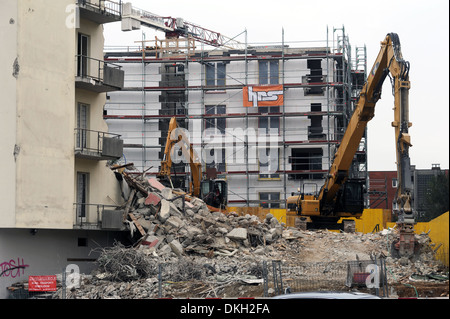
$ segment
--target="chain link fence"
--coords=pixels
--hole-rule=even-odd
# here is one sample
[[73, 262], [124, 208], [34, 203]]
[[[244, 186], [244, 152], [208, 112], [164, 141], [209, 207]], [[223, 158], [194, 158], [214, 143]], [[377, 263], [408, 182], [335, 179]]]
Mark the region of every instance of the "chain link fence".
[[[57, 291], [39, 292], [28, 291], [28, 286], [26, 281], [16, 284], [9, 288], [11, 299], [104, 299], [112, 298], [131, 299], [162, 298], [201, 298], [270, 297], [287, 293], [314, 291], [347, 291], [356, 290], [388, 298], [388, 291], [386, 275], [386, 267], [384, 259], [341, 262], [330, 262], [302, 263], [293, 265], [277, 260], [269, 260], [249, 263], [245, 266], [203, 263], [196, 263], [186, 260], [180, 260], [176, 263], [159, 263], [155, 261], [150, 265], [139, 263], [133, 258], [134, 265], [124, 263], [122, 259], [116, 264], [117, 258], [107, 260], [110, 272], [101, 272], [96, 275], [82, 275], [65, 270], [57, 276]], [[246, 295], [239, 295], [242, 291]], [[249, 287], [253, 290], [250, 294]]]
[[263, 262], [264, 286], [264, 296], [267, 297], [288, 293], [316, 291], [351, 291], [356, 289], [361, 292], [365, 292], [382, 297], [388, 297], [388, 285], [387, 281], [385, 260], [381, 258], [377, 260], [368, 260], [341, 262], [329, 262], [303, 263], [292, 265], [278, 261], [267, 261]]

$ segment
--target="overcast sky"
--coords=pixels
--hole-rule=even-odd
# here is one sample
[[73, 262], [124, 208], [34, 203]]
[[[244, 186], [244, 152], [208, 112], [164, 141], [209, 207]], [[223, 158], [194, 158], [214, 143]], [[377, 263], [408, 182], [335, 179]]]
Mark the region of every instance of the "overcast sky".
[[[367, 69], [371, 69], [380, 49], [380, 43], [385, 37], [387, 33], [394, 32], [399, 35], [404, 59], [410, 62], [410, 121], [413, 125], [409, 131], [413, 145], [410, 149], [411, 164], [420, 169], [428, 169], [433, 164], [440, 164], [442, 168], [449, 169], [449, 2], [445, 0], [393, 0], [359, 1], [348, 0], [294, 1], [241, 0], [215, 1], [198, 0], [182, 1], [167, 0], [163, 1], [131, 0], [133, 6], [161, 16], [181, 17], [188, 21], [232, 38], [240, 34], [246, 29], [248, 33], [248, 43], [276, 42], [281, 44], [283, 27], [286, 42], [325, 40], [333, 38], [333, 29], [344, 27], [353, 48], [366, 45], [367, 49]], [[394, 129], [390, 126], [393, 119], [393, 98], [389, 79], [384, 83], [382, 96], [375, 109], [375, 116], [369, 123], [368, 165], [370, 171], [396, 170]], [[145, 27], [138, 31], [120, 32], [120, 23], [105, 24], [105, 45], [135, 45], [134, 41], [141, 40], [144, 31], [146, 39], [164, 38], [164, 34]], [[242, 34], [237, 40], [246, 42]], [[291, 47], [295, 47], [295, 43], [288, 43]]]

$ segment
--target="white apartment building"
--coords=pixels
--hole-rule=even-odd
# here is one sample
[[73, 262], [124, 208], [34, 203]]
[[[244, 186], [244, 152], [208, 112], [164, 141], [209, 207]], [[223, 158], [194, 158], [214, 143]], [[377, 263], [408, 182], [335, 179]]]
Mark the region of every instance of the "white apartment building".
[[[144, 47], [109, 50], [105, 52], [105, 60], [121, 65], [125, 73], [125, 86], [122, 91], [109, 93], [104, 116], [112, 131], [119, 132], [124, 140], [124, 162], [135, 164], [139, 172], [157, 176], [163, 156], [170, 117], [175, 116], [180, 126], [188, 130], [191, 144], [201, 158], [204, 178], [225, 178], [228, 183], [228, 206], [260, 206], [268, 208], [284, 208], [285, 199], [304, 185], [307, 191], [320, 189], [352, 112], [356, 98], [365, 80], [366, 67], [365, 48], [355, 48], [354, 57], [343, 28], [334, 30], [333, 39], [320, 46], [294, 47], [285, 44], [264, 46], [251, 46], [246, 44], [240, 49], [221, 47], [208, 49], [192, 39], [178, 38], [145, 42]], [[350, 175], [366, 179], [366, 143], [364, 137]], [[189, 178], [189, 165], [180, 158], [181, 163], [173, 168], [172, 180], [179, 180], [174, 187], [187, 187]]]
[[103, 61], [103, 24], [121, 20], [121, 4], [109, 1], [43, 0], [6, 0], [1, 2], [0, 19], [0, 36], [2, 40], [2, 49], [0, 55], [1, 71], [0, 75], [2, 103], [0, 110], [0, 131], [3, 137], [0, 143], [0, 164], [3, 172], [0, 187], [0, 201], [3, 205], [0, 214], [0, 298], [5, 298], [7, 293], [6, 287], [13, 282], [24, 280], [30, 275], [51, 275], [62, 272], [68, 264], [76, 264], [82, 272], [92, 268], [95, 256], [90, 253], [94, 247], [112, 244], [117, 234], [105, 224], [109, 221], [103, 218], [104, 211], [113, 211], [123, 203], [118, 182], [106, 162], [122, 158], [122, 140], [118, 134], [111, 134], [103, 117], [103, 108], [106, 101], [106, 92], [120, 90], [123, 85], [123, 72], [120, 67]]

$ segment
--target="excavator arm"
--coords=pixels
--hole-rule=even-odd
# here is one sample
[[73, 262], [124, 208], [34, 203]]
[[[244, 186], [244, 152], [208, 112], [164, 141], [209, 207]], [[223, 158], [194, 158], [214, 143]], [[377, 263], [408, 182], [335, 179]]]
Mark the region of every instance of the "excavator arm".
[[184, 129], [180, 128], [179, 127], [175, 117], [170, 120], [166, 143], [163, 160], [161, 162], [161, 166], [159, 174], [159, 177], [164, 177], [170, 180], [171, 173], [171, 169], [173, 162], [174, 152], [178, 150], [180, 151], [190, 166], [191, 172], [190, 193], [194, 196], [199, 197], [201, 189], [201, 163], [196, 152], [191, 146], [188, 138]]
[[336, 206], [337, 193], [348, 177], [348, 171], [363, 135], [368, 122], [373, 118], [375, 106], [381, 95], [382, 86], [386, 77], [390, 76], [392, 82], [395, 102], [394, 111], [394, 122], [396, 145], [398, 180], [399, 184], [397, 198], [402, 215], [410, 221], [412, 217], [411, 202], [411, 190], [412, 192], [410, 164], [408, 149], [411, 145], [408, 129], [411, 125], [409, 121], [409, 109], [408, 92], [410, 87], [409, 76], [409, 63], [403, 60], [398, 35], [394, 33], [389, 33], [381, 44], [381, 49], [373, 66], [366, 82], [362, 89], [355, 109], [336, 154], [325, 183], [319, 192], [320, 210], [326, 213], [331, 213]]

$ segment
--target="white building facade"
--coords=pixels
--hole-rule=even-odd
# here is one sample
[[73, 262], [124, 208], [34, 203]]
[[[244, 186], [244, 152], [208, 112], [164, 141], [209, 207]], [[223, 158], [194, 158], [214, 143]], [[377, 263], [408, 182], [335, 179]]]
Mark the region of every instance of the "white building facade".
[[103, 24], [121, 20], [121, 5], [110, 1], [42, 0], [6, 0], [1, 3], [0, 18], [0, 35], [2, 39], [0, 83], [3, 103], [0, 109], [0, 131], [4, 137], [0, 143], [0, 165], [4, 171], [0, 185], [0, 200], [2, 204], [0, 215], [0, 298], [7, 297], [7, 286], [31, 275], [53, 275], [61, 272], [70, 264], [76, 264], [82, 272], [87, 271], [94, 266], [95, 256], [90, 254], [92, 249], [97, 246], [112, 245], [118, 229], [104, 229], [103, 210], [114, 210], [123, 203], [118, 183], [113, 172], [107, 165], [108, 161], [123, 157], [121, 135], [110, 133], [107, 125], [103, 118], [103, 108], [106, 101], [106, 92], [120, 90], [123, 85], [123, 72], [119, 66], [106, 65], [103, 60], [103, 49], [104, 43]]
[[[139, 171], [151, 175], [158, 175], [166, 140], [169, 119], [175, 116], [180, 126], [189, 132], [190, 143], [202, 160], [203, 178], [225, 178], [228, 183], [228, 206], [260, 206], [268, 208], [284, 208], [285, 199], [305, 184], [306, 191], [313, 191], [320, 188], [352, 112], [356, 98], [365, 80], [365, 59], [357, 50], [356, 58], [352, 58], [347, 38], [342, 29], [342, 41], [331, 41], [320, 47], [292, 48], [287, 45], [252, 47], [245, 44], [245, 49], [218, 48], [209, 50], [200, 50], [189, 42], [182, 50], [178, 38], [174, 49], [162, 49], [157, 44], [149, 44], [144, 51], [140, 48], [123, 51], [106, 51], [105, 60], [120, 65], [125, 72], [125, 87], [122, 91], [109, 93], [104, 116], [111, 130], [120, 133], [124, 140], [124, 162], [135, 164]], [[350, 175], [365, 179], [367, 175], [364, 137]], [[177, 180], [175, 187], [187, 187], [189, 178], [189, 165], [181, 158], [181, 163], [173, 169], [172, 179]]]

